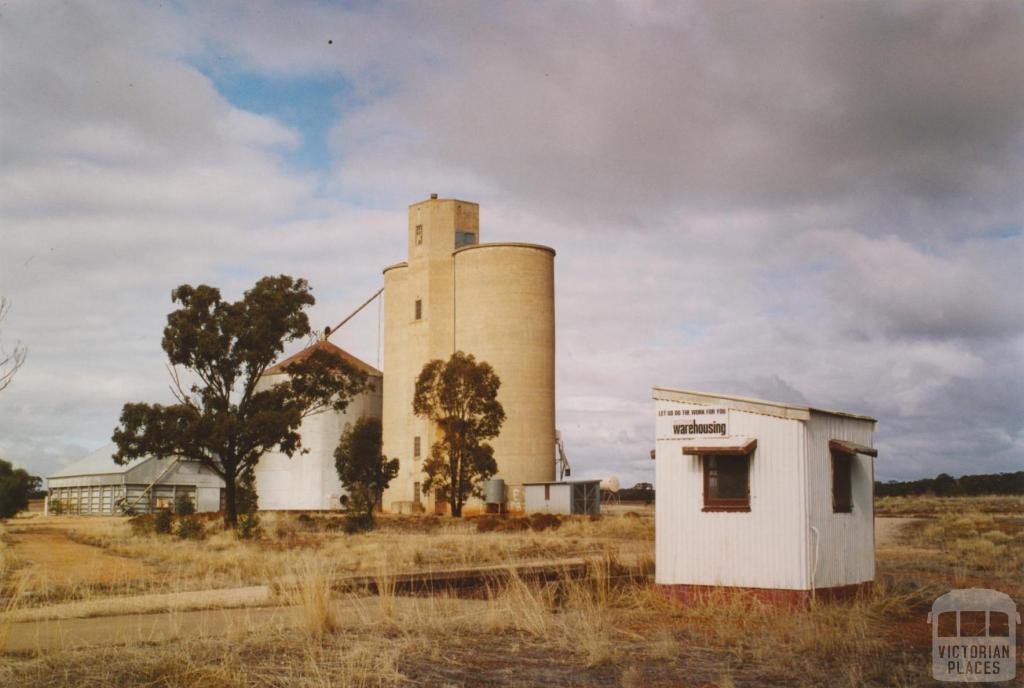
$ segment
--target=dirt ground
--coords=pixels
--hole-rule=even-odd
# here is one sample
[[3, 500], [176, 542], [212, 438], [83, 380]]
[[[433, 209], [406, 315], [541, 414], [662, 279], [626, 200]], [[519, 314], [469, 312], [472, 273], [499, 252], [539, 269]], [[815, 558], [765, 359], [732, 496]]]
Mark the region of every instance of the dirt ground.
[[921, 520], [916, 518], [875, 518], [875, 543], [876, 549], [888, 548], [896, 545], [900, 531], [909, 524]]
[[[89, 647], [104, 647], [166, 642], [184, 636], [192, 640], [241, 635], [256, 627], [269, 632], [292, 631], [302, 625], [305, 612], [298, 605], [278, 605], [262, 607], [165, 612], [161, 613], [127, 614], [75, 619], [49, 619], [13, 624], [8, 630], [4, 651], [8, 653], [33, 653]], [[330, 609], [339, 629], [360, 630], [371, 625], [378, 619], [381, 602], [375, 597], [351, 597], [331, 602]], [[387, 601], [393, 613], [409, 616], [438, 613], [438, 603], [428, 598], [396, 597]], [[480, 600], [447, 599], [442, 602], [444, 614], [470, 616], [479, 610], [483, 604]]]
[[57, 586], [68, 587], [80, 585], [116, 588], [128, 582], [153, 577], [156, 573], [143, 562], [113, 555], [100, 548], [72, 541], [65, 527], [34, 525], [20, 525], [9, 530], [8, 542], [15, 557], [26, 565], [28, 574], [26, 578], [27, 593], [42, 593]]

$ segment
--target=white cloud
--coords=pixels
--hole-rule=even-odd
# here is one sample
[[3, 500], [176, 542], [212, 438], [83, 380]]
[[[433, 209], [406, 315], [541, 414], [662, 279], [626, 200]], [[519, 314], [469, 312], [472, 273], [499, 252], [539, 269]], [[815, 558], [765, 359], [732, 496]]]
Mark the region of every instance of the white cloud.
[[[30, 344], [30, 363], [0, 399], [0, 452], [44, 473], [109, 437], [122, 401], [161, 398], [165, 384], [159, 340], [173, 285], [209, 281], [233, 298], [264, 273], [307, 276], [319, 301], [310, 317], [316, 328], [336, 321], [380, 286], [380, 268], [404, 257], [404, 207], [431, 192], [481, 201], [482, 240], [537, 241], [557, 248], [558, 416], [577, 475], [621, 475], [625, 484], [652, 478], [649, 387], [656, 384], [762, 396], [878, 415], [881, 477], [1012, 469], [1024, 459], [1024, 405], [1016, 385], [1024, 373], [1024, 315], [1013, 288], [1024, 257], [1019, 182], [1024, 176], [1023, 10], [1011, 3], [848, 4], [813, 13], [801, 4], [678, 3], [438, 5], [396, 3], [348, 8], [317, 3], [199, 3], [170, 7], [41, 2], [5, 6], [0, 29], [0, 232], [0, 292], [15, 301], [3, 335]], [[195, 64], [214, 74], [253, 74], [278, 80], [325, 76], [346, 82], [330, 141], [333, 169], [323, 176], [283, 164], [309, 133], [231, 105]], [[370, 308], [341, 333], [339, 343], [374, 364], [377, 353], [376, 313]]]

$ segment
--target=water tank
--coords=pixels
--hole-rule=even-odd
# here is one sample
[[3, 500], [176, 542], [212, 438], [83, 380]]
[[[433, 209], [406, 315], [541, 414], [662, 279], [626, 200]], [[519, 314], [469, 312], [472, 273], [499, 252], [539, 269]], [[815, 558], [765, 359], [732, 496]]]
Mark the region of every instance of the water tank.
[[617, 493], [620, 488], [620, 482], [617, 476], [610, 476], [601, 480], [599, 489], [613, 493]]
[[484, 500], [486, 504], [504, 504], [505, 500], [505, 482], [501, 479], [492, 479], [484, 482]]

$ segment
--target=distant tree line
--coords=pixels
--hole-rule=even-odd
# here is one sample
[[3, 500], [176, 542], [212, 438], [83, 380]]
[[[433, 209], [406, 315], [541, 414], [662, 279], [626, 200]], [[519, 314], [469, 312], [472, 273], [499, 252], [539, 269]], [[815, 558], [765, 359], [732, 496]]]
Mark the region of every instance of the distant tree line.
[[906, 496], [932, 494], [938, 496], [1007, 495], [1024, 495], [1024, 470], [1012, 473], [966, 475], [956, 478], [944, 472], [935, 477], [911, 481], [899, 481], [875, 482], [875, 496]]
[[623, 488], [618, 491], [617, 495], [620, 501], [625, 502], [640, 502], [649, 504], [654, 502], [655, 496], [655, 491], [652, 483], [642, 482], [637, 484], [630, 488]]

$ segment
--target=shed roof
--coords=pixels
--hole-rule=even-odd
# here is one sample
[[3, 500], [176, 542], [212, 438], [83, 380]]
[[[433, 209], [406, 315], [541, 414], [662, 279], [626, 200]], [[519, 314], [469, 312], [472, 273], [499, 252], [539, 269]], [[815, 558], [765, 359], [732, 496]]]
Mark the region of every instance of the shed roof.
[[49, 478], [58, 478], [91, 475], [122, 474], [152, 458], [148, 456], [135, 459], [124, 465], [119, 465], [114, 462], [112, 457], [117, 450], [116, 444], [111, 443], [96, 450], [80, 460], [71, 464], [46, 477]]
[[809, 420], [811, 413], [817, 413], [878, 423], [876, 419], [869, 416], [851, 413], [756, 399], [738, 396], [687, 390], [681, 390], [655, 386], [652, 390], [652, 399], [712, 405], [716, 404], [730, 408], [795, 420]]
[[338, 357], [353, 367], [371, 376], [382, 376], [382, 372], [349, 353], [327, 340], [322, 339], [269, 368], [264, 372], [264, 376], [268, 375], [285, 374], [288, 365], [307, 359], [314, 351], [322, 350]]

